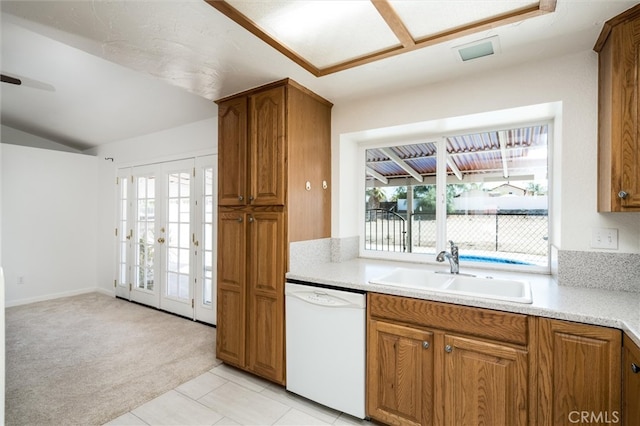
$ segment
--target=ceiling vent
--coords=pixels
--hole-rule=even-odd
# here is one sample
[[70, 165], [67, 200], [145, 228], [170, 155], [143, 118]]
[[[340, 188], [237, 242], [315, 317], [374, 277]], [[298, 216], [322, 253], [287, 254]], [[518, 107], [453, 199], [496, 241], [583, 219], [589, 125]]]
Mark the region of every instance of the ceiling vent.
[[456, 46], [452, 48], [456, 57], [460, 61], [465, 62], [479, 58], [493, 55], [501, 52], [499, 40], [497, 35], [462, 45]]

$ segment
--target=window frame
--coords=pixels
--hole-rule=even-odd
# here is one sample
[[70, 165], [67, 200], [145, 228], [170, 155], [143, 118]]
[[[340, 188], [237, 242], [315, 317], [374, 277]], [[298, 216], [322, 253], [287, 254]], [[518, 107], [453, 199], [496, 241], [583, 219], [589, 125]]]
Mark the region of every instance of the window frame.
[[[548, 222], [547, 259], [546, 266], [509, 264], [468, 261], [464, 260], [460, 261], [461, 268], [474, 269], [487, 269], [544, 274], [551, 274], [553, 245], [551, 237], [554, 229], [553, 213], [553, 193], [554, 183], [553, 162], [555, 123], [554, 118], [538, 119], [533, 118], [525, 121], [501, 123], [500, 125], [488, 125], [480, 127], [462, 128], [432, 134], [416, 135], [409, 137], [386, 138], [378, 140], [362, 140], [357, 143], [357, 152], [359, 176], [357, 197], [359, 201], [357, 205], [359, 246], [359, 257], [372, 259], [400, 261], [444, 266], [435, 260], [435, 254], [425, 253], [413, 253], [370, 250], [365, 248], [365, 220], [366, 210], [365, 206], [366, 180], [365, 176], [366, 158], [366, 151], [370, 149], [391, 147], [431, 142], [436, 143], [437, 150], [436, 154], [437, 164], [435, 179], [437, 204], [436, 213], [436, 253], [449, 248], [446, 233], [446, 187], [447, 183], [446, 150], [446, 138], [459, 135], [501, 131], [522, 127], [541, 125], [547, 125], [547, 212]], [[411, 184], [413, 178], [406, 178], [407, 186]]]

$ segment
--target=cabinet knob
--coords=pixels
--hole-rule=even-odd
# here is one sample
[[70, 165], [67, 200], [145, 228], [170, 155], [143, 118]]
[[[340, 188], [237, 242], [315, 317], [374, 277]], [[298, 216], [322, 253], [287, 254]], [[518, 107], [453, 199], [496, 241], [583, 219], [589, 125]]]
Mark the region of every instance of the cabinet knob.
[[254, 196], [250, 195], [252, 196], [249, 196], [249, 202], [255, 201], [254, 200]]
[[640, 373], [640, 366], [634, 363], [631, 364], [631, 369], [634, 374], [636, 374]]
[[244, 199], [245, 198], [241, 195], [239, 195], [238, 198], [239, 201], [243, 201]]
[[450, 353], [452, 352], [452, 346], [450, 345], [446, 345], [445, 348], [445, 352]]
[[237, 220], [238, 223], [242, 223], [243, 222], [243, 218], [242, 217], [238, 217]]
[[618, 197], [622, 199], [626, 199], [628, 195], [629, 194], [625, 191], [621, 190], [620, 192], [619, 190]]
[[428, 349], [430, 345], [428, 341], [423, 341], [422, 346], [424, 349]]
[[254, 222], [254, 218], [251, 216], [249, 216], [248, 220], [250, 223]]

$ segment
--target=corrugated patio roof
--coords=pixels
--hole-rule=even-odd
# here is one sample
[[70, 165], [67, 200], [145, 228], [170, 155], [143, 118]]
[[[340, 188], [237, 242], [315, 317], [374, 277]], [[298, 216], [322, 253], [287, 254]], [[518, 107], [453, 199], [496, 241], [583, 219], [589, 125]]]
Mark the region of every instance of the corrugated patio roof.
[[[446, 147], [448, 155], [448, 174], [455, 174], [459, 177], [470, 174], [494, 174], [500, 172], [507, 178], [511, 173], [525, 169], [529, 171], [537, 166], [546, 165], [546, 151], [544, 156], [532, 154], [542, 148], [546, 150], [548, 126], [544, 124], [518, 128], [501, 131], [492, 131], [446, 137]], [[436, 145], [433, 141], [416, 144], [366, 150], [367, 179], [373, 179], [377, 173], [377, 179], [384, 178], [389, 179], [411, 177], [410, 170], [423, 177], [436, 175]]]

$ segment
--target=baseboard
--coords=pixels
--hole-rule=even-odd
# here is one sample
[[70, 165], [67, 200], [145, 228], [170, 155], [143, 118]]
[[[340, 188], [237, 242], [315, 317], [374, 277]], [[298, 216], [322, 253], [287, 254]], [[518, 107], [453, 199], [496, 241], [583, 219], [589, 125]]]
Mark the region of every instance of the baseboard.
[[94, 291], [108, 296], [115, 297], [115, 291], [102, 288], [98, 287], [99, 288], [94, 289]]
[[111, 296], [115, 296], [114, 295], [113, 291], [106, 290], [102, 288], [92, 287], [94, 288], [88, 288], [77, 290], [46, 295], [39, 296], [30, 298], [21, 299], [10, 301], [5, 301], [5, 308], [29, 304], [44, 301], [56, 299], [66, 297], [89, 293], [96, 292]]

